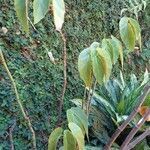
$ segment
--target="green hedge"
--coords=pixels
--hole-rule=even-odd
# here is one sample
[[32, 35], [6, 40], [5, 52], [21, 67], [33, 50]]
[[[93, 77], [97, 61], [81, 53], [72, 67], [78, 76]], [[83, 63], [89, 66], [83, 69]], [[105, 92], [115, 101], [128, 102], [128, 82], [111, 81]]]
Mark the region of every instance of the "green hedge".
[[[3, 34], [1, 30], [0, 45], [6, 58], [9, 67], [17, 84], [20, 96], [24, 106], [28, 112], [33, 125], [36, 132], [38, 149], [47, 149], [47, 140], [50, 133], [55, 127], [57, 120], [58, 99], [61, 93], [63, 82], [63, 67], [62, 54], [63, 44], [59, 34], [54, 29], [52, 13], [46, 15], [46, 17], [36, 26], [37, 32], [30, 27], [30, 36], [26, 36], [22, 31], [15, 14], [12, 0], [2, 0], [0, 12], [0, 27], [6, 27], [8, 30], [7, 34]], [[75, 1], [66, 0], [66, 15], [63, 29], [65, 33], [67, 41], [68, 65], [67, 71], [68, 77], [68, 82], [64, 105], [64, 124], [65, 122], [65, 110], [70, 107], [71, 104], [70, 99], [82, 97], [83, 93], [83, 82], [79, 79], [79, 75], [77, 69], [77, 61], [79, 52], [88, 46], [94, 41], [100, 41], [104, 37], [112, 34], [117, 36], [118, 24], [120, 17], [120, 12], [123, 7], [124, 9], [124, 2], [119, 0], [73, 0]], [[9, 128], [16, 122], [13, 132], [13, 137], [15, 148], [15, 150], [24, 150], [31, 149], [31, 134], [21, 114], [15, 99], [14, 92], [12, 91], [10, 82], [2, 66], [0, 66], [0, 142], [0, 149], [6, 150], [10, 148]], [[136, 70], [140, 64], [143, 64], [140, 71], [141, 74], [148, 62], [150, 55], [146, 49], [150, 46], [145, 46], [145, 50], [141, 56], [133, 55], [133, 56], [137, 62], [133, 61], [131, 64], [127, 64], [129, 68], [126, 72], [132, 72]], [[48, 58], [47, 51], [51, 51], [56, 59], [56, 65], [52, 64]], [[149, 38], [149, 34], [145, 31], [144, 37]], [[147, 24], [144, 24], [143, 29], [148, 29]], [[117, 75], [116, 71], [113, 75]], [[144, 44], [148, 45], [148, 42]]]

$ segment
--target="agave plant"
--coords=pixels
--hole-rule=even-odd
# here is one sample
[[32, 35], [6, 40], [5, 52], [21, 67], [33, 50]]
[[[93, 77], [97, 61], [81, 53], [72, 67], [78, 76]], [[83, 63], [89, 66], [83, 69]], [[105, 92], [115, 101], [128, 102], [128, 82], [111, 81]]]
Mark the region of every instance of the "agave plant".
[[[136, 76], [132, 74], [129, 81], [125, 82], [125, 81], [121, 72], [120, 75], [120, 80], [114, 79], [108, 81], [105, 85], [100, 87], [100, 89], [98, 93], [94, 92], [92, 100], [92, 104], [90, 112], [89, 120], [90, 124], [90, 136], [93, 140], [91, 141], [96, 142], [95, 144], [96, 146], [98, 141], [102, 144], [106, 144], [112, 134], [116, 129], [129, 115], [134, 109], [137, 104], [139, 99], [138, 99], [142, 92], [145, 85], [150, 83], [148, 71], [146, 70], [143, 81], [140, 79], [138, 80]], [[117, 138], [119, 139], [118, 144], [122, 144], [121, 143], [124, 139], [133, 126], [137, 123], [136, 118], [129, 124], [129, 125], [125, 132], [120, 135], [121, 137]], [[143, 107], [150, 107], [150, 101], [149, 97], [148, 97], [145, 102]], [[149, 123], [148, 121], [145, 125], [145, 128]], [[140, 113], [139, 111], [139, 116], [135, 116], [140, 118]], [[144, 126], [141, 130], [141, 133], [143, 129], [144, 131]]]

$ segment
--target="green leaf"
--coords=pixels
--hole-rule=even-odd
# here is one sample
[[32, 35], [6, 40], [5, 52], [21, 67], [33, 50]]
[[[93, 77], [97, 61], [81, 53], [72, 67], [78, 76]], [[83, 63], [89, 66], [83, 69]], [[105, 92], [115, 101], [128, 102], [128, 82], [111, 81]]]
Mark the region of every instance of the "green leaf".
[[90, 48], [86, 48], [88, 49], [84, 49], [80, 54], [78, 60], [78, 68], [80, 75], [81, 78], [84, 82], [87, 87], [90, 87], [92, 83], [92, 73], [93, 75], [92, 70], [92, 65], [90, 53]]
[[119, 26], [121, 38], [126, 47], [131, 51], [133, 51], [135, 46], [136, 36], [134, 27], [131, 23], [129, 19], [130, 18], [125, 17], [121, 18], [121, 19], [119, 23]]
[[69, 130], [65, 130], [64, 133], [63, 142], [64, 146], [63, 149], [66, 150], [76, 150], [76, 140], [73, 136], [71, 132]]
[[141, 84], [141, 86], [146, 85], [144, 84], [148, 83], [149, 80], [150, 82], [150, 80], [148, 71], [147, 68], [144, 74], [144, 79]]
[[27, 33], [29, 32], [28, 17], [28, 5], [27, 0], [14, 0], [15, 9], [18, 17], [20, 21], [22, 26], [23, 26], [23, 30]]
[[131, 24], [133, 27], [136, 37], [136, 42], [137, 40], [140, 47], [141, 50], [141, 31], [139, 23], [134, 19], [130, 18], [129, 19], [129, 20]]
[[[118, 51], [121, 63], [123, 69], [123, 50], [121, 42], [116, 38], [117, 37], [112, 36], [111, 35], [112, 41], [115, 45], [116, 51]], [[117, 53], [117, 55], [118, 55], [118, 54]]]
[[49, 138], [48, 145], [48, 150], [56, 150], [57, 144], [57, 143], [59, 139], [62, 135], [63, 129], [59, 127], [55, 129], [51, 134]]
[[111, 73], [112, 65], [110, 56], [107, 51], [104, 50], [100, 48], [97, 48], [98, 56], [98, 57], [101, 61], [104, 73], [104, 82], [107, 82], [109, 78]]
[[91, 49], [91, 59], [92, 61], [93, 73], [95, 77], [99, 84], [102, 84], [104, 79], [104, 69], [102, 65], [102, 61], [101, 60], [98, 56], [99, 55], [96, 49]]
[[62, 26], [64, 22], [65, 8], [64, 0], [53, 0], [52, 3], [53, 1], [52, 5], [53, 3], [53, 8], [54, 20], [55, 26], [57, 31], [61, 31]]
[[[80, 108], [78, 107], [72, 107], [71, 109], [74, 113], [74, 114], [81, 122], [87, 136], [88, 139], [88, 120], [87, 116], [84, 111]], [[84, 132], [83, 131], [83, 133], [84, 133]]]
[[33, 3], [33, 12], [34, 20], [34, 24], [38, 23], [41, 19], [43, 19], [46, 14], [48, 11], [50, 3], [50, 0], [34, 0]]
[[86, 133], [88, 139], [88, 120], [86, 115], [82, 109], [78, 107], [72, 107], [71, 109], [67, 110], [67, 116], [68, 122], [72, 122], [77, 124], [81, 129], [83, 133], [83, 135]]
[[85, 145], [84, 136], [80, 127], [74, 123], [70, 122], [68, 126], [69, 126], [69, 128], [71, 131], [73, 135], [77, 141], [79, 149], [79, 150], [83, 150]]
[[110, 39], [103, 39], [102, 42], [102, 49], [107, 50], [105, 51], [109, 52], [109, 54], [111, 58], [113, 65], [115, 62], [114, 63], [114, 58], [113, 54], [114, 56], [113, 52], [113, 48], [110, 42]]

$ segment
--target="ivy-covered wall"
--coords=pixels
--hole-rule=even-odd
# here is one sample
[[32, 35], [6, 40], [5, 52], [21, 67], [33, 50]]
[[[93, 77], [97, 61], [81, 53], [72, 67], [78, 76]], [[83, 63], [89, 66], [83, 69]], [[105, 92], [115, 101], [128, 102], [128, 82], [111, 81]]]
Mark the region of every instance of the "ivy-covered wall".
[[[28, 112], [36, 133], [38, 149], [47, 149], [47, 144], [48, 136], [55, 127], [57, 120], [58, 99], [59, 99], [61, 93], [63, 82], [63, 65], [62, 56], [63, 44], [59, 33], [54, 30], [53, 19], [51, 10], [39, 24], [35, 25], [36, 29], [35, 31], [31, 25], [30, 28], [30, 35], [28, 36], [21, 31], [21, 27], [16, 17], [12, 0], [1, 0], [0, 5], [0, 47], [3, 51], [9, 67], [18, 87], [20, 98], [22, 101], [24, 106]], [[101, 41], [103, 37], [109, 36], [112, 34], [117, 36], [118, 25], [121, 9], [125, 7], [124, 1], [118, 0], [72, 0], [74, 1], [66, 0], [66, 15], [63, 30], [67, 40], [67, 61], [68, 69], [67, 67], [68, 80], [67, 89], [64, 102], [64, 119], [65, 117], [65, 110], [70, 107], [71, 103], [69, 100], [76, 98], [82, 98], [83, 94], [83, 82], [79, 79], [79, 75], [77, 69], [77, 61], [79, 53], [85, 48], [95, 41]], [[31, 134], [22, 116], [19, 108], [15, 99], [14, 93], [7, 75], [3, 67], [0, 65], [0, 149], [5, 150], [10, 150], [10, 128], [14, 125], [12, 133], [15, 149], [16, 150], [24, 150], [31, 149]], [[142, 65], [140, 69], [135, 73], [139, 74], [142, 73], [149, 64], [150, 52], [148, 52], [148, 47], [150, 47], [149, 30], [148, 22], [139, 22], [142, 24], [143, 32], [143, 38], [146, 40], [144, 50], [140, 56], [133, 54], [131, 58], [135, 58], [136, 62], [134, 61], [124, 64], [129, 68], [126, 72], [133, 72]], [[56, 64], [51, 63], [47, 54], [48, 51], [51, 51], [56, 60]], [[147, 17], [148, 13], [143, 12], [140, 19], [144, 21]], [[2, 26], [8, 29], [7, 33], [3, 33]], [[118, 70], [114, 72], [114, 76], [117, 75]]]

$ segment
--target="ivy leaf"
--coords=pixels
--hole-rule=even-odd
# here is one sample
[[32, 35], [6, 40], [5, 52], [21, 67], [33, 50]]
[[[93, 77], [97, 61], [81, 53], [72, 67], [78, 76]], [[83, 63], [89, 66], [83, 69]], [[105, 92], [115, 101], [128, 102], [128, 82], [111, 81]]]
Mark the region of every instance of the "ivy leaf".
[[59, 127], [55, 129], [51, 134], [49, 138], [48, 145], [48, 150], [56, 150], [57, 144], [57, 143], [59, 139], [62, 135], [63, 129]]
[[84, 138], [84, 136], [80, 127], [74, 123], [70, 122], [68, 126], [69, 126], [69, 128], [71, 131], [73, 135], [77, 141], [79, 149], [79, 150], [83, 150], [85, 145]]
[[93, 75], [92, 70], [92, 65], [90, 53], [90, 48], [86, 48], [88, 49], [84, 49], [80, 54], [78, 60], [78, 68], [80, 75], [81, 78], [84, 82], [86, 86], [86, 87], [90, 87], [92, 83], [92, 73]]
[[61, 31], [62, 26], [64, 22], [65, 8], [64, 0], [54, 0], [52, 1], [53, 3], [53, 8], [54, 20], [55, 26], [57, 31]]
[[115, 47], [117, 50], [119, 54], [120, 59], [122, 67], [123, 69], [123, 50], [121, 42], [115, 37], [113, 36], [111, 36], [113, 43], [114, 41]]
[[98, 56], [98, 57], [101, 61], [102, 64], [101, 64], [103, 68], [104, 76], [104, 77], [103, 81], [106, 82], [107, 82], [110, 76], [112, 67], [112, 64], [110, 56], [108, 52], [100, 48], [97, 48]]
[[50, 0], [34, 0], [33, 3], [33, 12], [34, 20], [34, 24], [38, 23], [41, 19], [43, 19], [47, 12], [49, 8]]
[[129, 19], [126, 17], [124, 17], [120, 20], [119, 25], [119, 26], [121, 38], [126, 47], [131, 51], [133, 51], [135, 46], [136, 36], [134, 27], [131, 23]]
[[63, 142], [64, 146], [63, 149], [66, 150], [76, 150], [76, 140], [73, 136], [71, 132], [69, 130], [65, 130], [64, 133]]
[[22, 27], [23, 25], [23, 29], [27, 34], [29, 31], [28, 16], [28, 5], [27, 0], [14, 0], [15, 9], [19, 20], [20, 20]]

